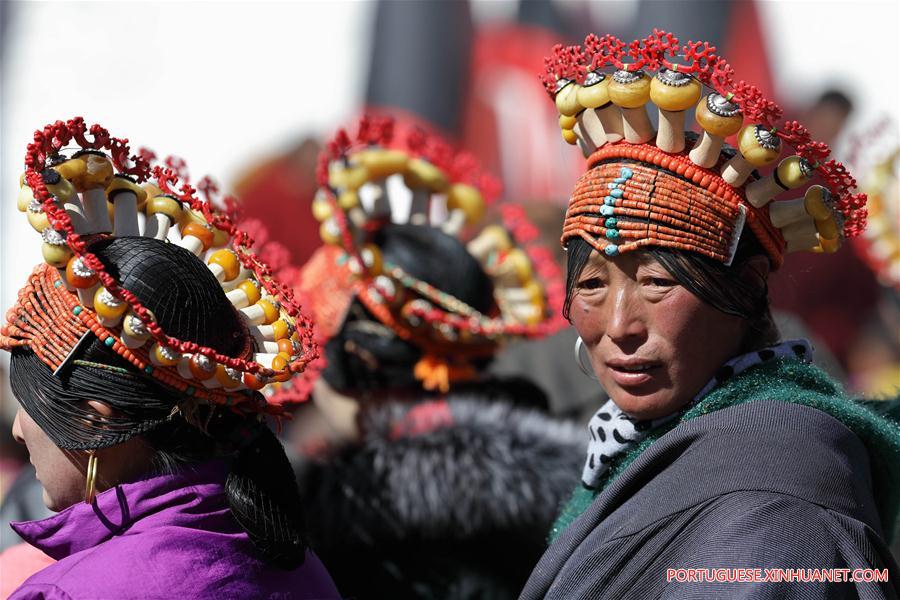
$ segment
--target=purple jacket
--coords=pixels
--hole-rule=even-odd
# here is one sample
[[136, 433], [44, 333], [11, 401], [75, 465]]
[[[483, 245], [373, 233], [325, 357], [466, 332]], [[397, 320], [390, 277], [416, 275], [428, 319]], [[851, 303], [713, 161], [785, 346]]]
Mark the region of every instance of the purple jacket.
[[117, 486], [98, 495], [94, 505], [79, 503], [47, 519], [12, 524], [22, 538], [59, 561], [31, 576], [10, 598], [85, 599], [164, 598], [221, 599], [242, 598], [313, 599], [340, 598], [326, 569], [313, 553], [308, 552], [304, 565], [290, 572], [266, 564], [258, 558], [247, 535], [231, 516], [226, 504], [224, 483], [227, 472], [224, 463], [207, 463], [178, 473]]

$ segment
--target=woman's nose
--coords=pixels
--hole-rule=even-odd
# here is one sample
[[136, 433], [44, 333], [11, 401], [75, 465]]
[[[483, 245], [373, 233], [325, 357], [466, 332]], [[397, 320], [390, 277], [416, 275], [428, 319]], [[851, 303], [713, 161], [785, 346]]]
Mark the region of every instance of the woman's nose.
[[22, 409], [20, 408], [16, 413], [13, 423], [12, 428], [12, 434], [14, 438], [18, 443], [23, 444], [25, 443], [20, 421], [20, 414]]
[[607, 323], [606, 334], [614, 341], [618, 342], [632, 338], [646, 336], [646, 326], [640, 300], [636, 296], [635, 292], [627, 287], [623, 287], [613, 293], [609, 316]]

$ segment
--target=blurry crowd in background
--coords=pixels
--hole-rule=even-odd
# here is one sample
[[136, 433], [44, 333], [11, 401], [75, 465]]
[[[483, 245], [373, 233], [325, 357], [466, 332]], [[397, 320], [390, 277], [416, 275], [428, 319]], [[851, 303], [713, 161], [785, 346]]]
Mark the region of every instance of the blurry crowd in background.
[[[795, 256], [771, 279], [770, 296], [783, 336], [811, 338], [821, 366], [861, 397], [896, 396], [900, 385], [900, 200], [897, 183], [898, 114], [871, 102], [867, 85], [830, 69], [836, 46], [843, 57], [868, 33], [840, 21], [844, 12], [858, 12], [848, 4], [821, 7], [834, 31], [802, 31], [804, 42], [796, 45], [785, 22], [821, 9], [818, 4], [739, 1], [627, 2], [607, 3], [524, 0], [520, 2], [431, 2], [303, 3], [282, 19], [283, 5], [255, 5], [254, 34], [245, 36], [233, 22], [217, 32], [218, 18], [198, 18], [196, 5], [163, 4], [137, 26], [142, 4], [134, 7], [128, 38], [113, 50], [101, 29], [112, 22], [90, 16], [122, 10], [111, 3], [44, 4], [2, 3], [4, 195], [14, 189], [28, 128], [76, 114], [113, 126], [138, 124], [149, 132], [140, 136], [187, 156], [209, 156], [207, 152], [183, 150], [164, 132], [182, 105], [194, 120], [181, 125], [185, 138], [205, 138], [204, 131], [219, 131], [215, 144], [240, 146], [261, 112], [303, 113], [303, 119], [259, 129], [278, 132], [269, 143], [257, 139], [221, 164], [190, 165], [233, 174], [224, 184], [242, 200], [244, 216], [265, 223], [268, 241], [282, 244], [294, 265], [302, 265], [320, 244], [319, 225], [311, 213], [317, 156], [335, 125], [363, 112], [390, 112], [405, 121], [441, 133], [474, 153], [485, 167], [503, 181], [504, 197], [521, 201], [551, 247], [556, 249], [568, 192], [584, 164], [565, 148], [537, 75], [547, 50], [555, 43], [577, 41], [591, 31], [611, 32], [624, 39], [641, 38], [655, 26], [675, 32], [683, 39], [705, 39], [718, 46], [744, 78], [754, 82], [809, 128], [813, 138], [835, 146], [841, 159], [852, 165], [870, 199], [870, 234], [843, 246], [824, 268], [810, 256]], [[180, 35], [165, 36], [167, 27], [182, 33], [194, 29], [256, 58], [212, 77], [198, 68], [187, 85], [140, 87], [133, 74], [124, 73], [119, 111], [111, 119], [91, 96], [108, 89], [109, 82], [98, 83], [95, 91], [74, 90], [48, 76], [34, 50], [24, 46], [55, 34], [55, 18], [72, 31], [67, 43], [97, 45], [97, 60], [147, 60], [139, 33], [144, 26], [150, 39], [166, 39], [164, 48], [150, 47], [158, 62], [145, 63], [139, 72], [158, 67], [154, 78], [178, 80], [189, 65], [203, 66], [203, 57], [180, 56]], [[499, 356], [490, 368], [503, 375], [529, 374], [548, 396], [550, 413], [583, 421], [605, 400], [595, 383], [577, 369], [571, 350], [576, 335], [568, 329], [545, 341], [516, 344]], [[6, 498], [28, 460], [25, 451], [8, 433], [15, 405], [2, 369], [3, 393], [0, 470], [0, 498]], [[10, 306], [17, 283], [36, 261], [17, 256], [9, 203], [2, 203], [3, 310]], [[43, 514], [39, 487], [34, 494], [19, 494], [2, 506], [2, 548], [16, 542], [5, 522]], [[878, 39], [886, 21], [897, 25], [897, 6], [887, 2], [860, 9]], [[25, 78], [43, 79], [41, 87], [27, 86], [24, 98], [44, 98], [63, 113], [25, 108], [17, 92]], [[298, 89], [333, 108], [317, 123], [314, 104], [279, 87], [283, 79], [300, 80]], [[818, 75], [810, 85], [785, 85], [785, 73], [793, 69]], [[245, 88], [243, 112], [217, 113], [236, 90]], [[307, 405], [295, 422], [305, 429], [316, 427], [315, 406]], [[310, 444], [310, 437], [290, 428], [284, 433], [288, 447]], [[250, 75], [256, 61], [273, 80], [272, 88]], [[65, 66], [84, 73], [80, 86], [91, 87], [90, 63]], [[878, 56], [858, 56], [867, 71], [881, 69]], [[300, 38], [314, 26], [322, 30], [311, 47]], [[225, 5], [226, 22], [241, 20], [239, 8]], [[896, 79], [889, 71], [874, 76], [896, 87]], [[299, 19], [296, 39], [283, 22]], [[893, 53], [896, 60], [897, 41], [883, 41]], [[566, 258], [560, 247], [557, 257], [562, 267]], [[867, 119], [856, 118], [864, 106]], [[53, 58], [65, 65], [65, 54]], [[292, 447], [296, 455], [310, 450]]]

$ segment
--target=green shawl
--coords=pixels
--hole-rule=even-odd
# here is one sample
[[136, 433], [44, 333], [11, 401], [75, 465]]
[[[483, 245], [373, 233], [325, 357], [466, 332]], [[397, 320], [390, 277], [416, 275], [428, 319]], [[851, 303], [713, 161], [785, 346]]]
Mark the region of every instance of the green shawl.
[[759, 400], [771, 400], [799, 404], [820, 410], [839, 420], [862, 440], [870, 455], [874, 495], [886, 536], [892, 537], [900, 503], [900, 423], [888, 419], [877, 412], [846, 396], [841, 387], [817, 367], [795, 360], [773, 360], [750, 368], [715, 388], [698, 402], [692, 405], [677, 418], [652, 431], [638, 444], [614, 459], [596, 491], [579, 485], [561, 512], [550, 533], [550, 542], [554, 541], [593, 501], [618, 476], [646, 449], [658, 439], [683, 422], [729, 407]]

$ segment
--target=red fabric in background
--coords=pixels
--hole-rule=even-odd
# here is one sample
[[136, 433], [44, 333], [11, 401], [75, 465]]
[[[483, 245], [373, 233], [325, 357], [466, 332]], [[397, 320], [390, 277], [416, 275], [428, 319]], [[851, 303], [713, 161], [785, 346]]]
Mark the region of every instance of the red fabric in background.
[[857, 256], [846, 242], [837, 253], [830, 255], [795, 253], [788, 255], [783, 268], [770, 277], [770, 296], [773, 306], [797, 314], [828, 346], [831, 351], [843, 366], [847, 367], [847, 357], [850, 346], [873, 311], [879, 296], [879, 287], [872, 272]]
[[268, 231], [268, 239], [279, 242], [288, 248], [292, 265], [302, 265], [321, 244], [318, 225], [311, 212], [311, 203], [316, 190], [315, 175], [315, 160], [321, 145], [316, 140], [307, 140], [292, 151], [250, 169], [236, 184], [235, 189], [243, 208], [243, 219], [257, 219], [263, 223]]
[[722, 39], [728, 40], [719, 49], [719, 54], [725, 57], [737, 75], [736, 79], [753, 83], [768, 98], [784, 106], [775, 88], [768, 53], [770, 43], [762, 26], [757, 3], [753, 1], [738, 0], [731, 2], [731, 11], [727, 30]]
[[564, 142], [557, 121], [558, 113], [537, 78], [543, 69], [543, 61], [552, 46], [561, 41], [557, 34], [535, 26], [510, 24], [483, 28], [476, 32], [472, 54], [470, 89], [464, 109], [462, 145], [477, 157], [485, 169], [502, 179], [506, 197], [518, 200], [548, 199], [560, 205], [568, 199], [573, 183], [584, 171], [586, 165], [579, 152]]

